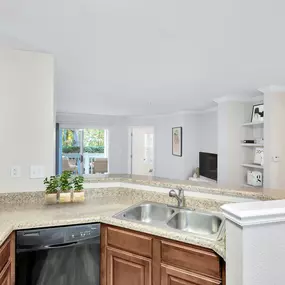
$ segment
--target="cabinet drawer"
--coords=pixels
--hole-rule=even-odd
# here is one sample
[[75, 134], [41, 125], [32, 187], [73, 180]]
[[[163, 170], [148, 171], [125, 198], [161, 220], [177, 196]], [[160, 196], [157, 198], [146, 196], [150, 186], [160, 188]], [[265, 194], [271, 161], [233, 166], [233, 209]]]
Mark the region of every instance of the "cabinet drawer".
[[0, 285], [9, 285], [13, 284], [11, 282], [11, 266], [10, 262], [8, 263], [7, 263], [3, 270], [0, 274]]
[[205, 249], [193, 246], [183, 245], [179, 243], [165, 241], [161, 241], [161, 258], [163, 263], [171, 265], [194, 272], [198, 272], [205, 275], [216, 278], [221, 279], [220, 259], [215, 253], [210, 250]]
[[148, 236], [138, 234], [130, 231], [122, 230], [116, 228], [110, 227], [108, 227], [107, 234], [107, 241], [108, 245], [117, 248], [128, 251], [128, 252], [135, 253], [141, 256], [150, 257], [152, 257], [152, 238]]
[[11, 245], [11, 241], [9, 238], [0, 248], [0, 273], [2, 270], [8, 262], [10, 258]]
[[161, 284], [166, 285], [221, 285], [221, 281], [195, 273], [170, 266], [166, 265], [162, 265], [161, 268]]

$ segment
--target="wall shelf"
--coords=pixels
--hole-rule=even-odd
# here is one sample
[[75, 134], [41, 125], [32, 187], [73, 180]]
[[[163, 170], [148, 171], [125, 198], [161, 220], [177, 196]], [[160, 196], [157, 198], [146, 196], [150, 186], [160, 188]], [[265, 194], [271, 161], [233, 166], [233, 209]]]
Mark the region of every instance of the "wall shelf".
[[241, 164], [241, 166], [251, 168], [259, 169], [263, 169], [263, 166], [261, 165], [250, 163], [243, 163], [245, 164]]
[[250, 147], [264, 147], [264, 145], [262, 144], [248, 143], [242, 143], [241, 146]]
[[265, 123], [263, 122], [251, 122], [249, 123], [245, 123], [241, 126], [247, 127], [245, 126], [255, 126], [262, 125]]
[[262, 186], [255, 186], [247, 184], [243, 184], [240, 186], [248, 188], [255, 188], [260, 189], [264, 187]]

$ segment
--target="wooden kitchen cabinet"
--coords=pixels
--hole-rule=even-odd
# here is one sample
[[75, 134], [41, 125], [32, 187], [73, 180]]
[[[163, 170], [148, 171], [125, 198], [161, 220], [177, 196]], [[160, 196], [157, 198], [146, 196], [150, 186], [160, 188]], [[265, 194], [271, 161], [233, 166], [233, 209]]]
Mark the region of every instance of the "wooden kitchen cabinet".
[[225, 277], [224, 262], [214, 251], [204, 248], [170, 240], [112, 226], [102, 225], [101, 230], [101, 285], [225, 285]]
[[128, 284], [145, 285], [151, 285], [151, 281], [152, 277], [151, 267], [152, 263], [150, 259], [120, 250], [115, 249], [111, 248], [107, 248], [107, 284], [114, 285], [124, 285]]
[[11, 275], [11, 264], [7, 264], [7, 265], [2, 271], [0, 275], [0, 285], [12, 285], [11, 280], [12, 276]]
[[13, 232], [8, 239], [4, 242], [0, 248], [0, 285], [14, 285], [15, 283], [15, 236]]
[[161, 285], [214, 285], [219, 285], [221, 284], [221, 280], [217, 280], [198, 274], [188, 271], [166, 265], [162, 265], [161, 268]]

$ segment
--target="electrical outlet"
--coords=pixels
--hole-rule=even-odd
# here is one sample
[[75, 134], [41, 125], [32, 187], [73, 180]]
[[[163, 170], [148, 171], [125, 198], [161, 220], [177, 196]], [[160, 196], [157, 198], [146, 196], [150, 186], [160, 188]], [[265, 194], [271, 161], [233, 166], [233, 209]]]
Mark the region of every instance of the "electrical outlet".
[[12, 166], [10, 170], [11, 177], [16, 178], [21, 177], [21, 170], [20, 166]]
[[280, 156], [273, 156], [272, 159], [273, 162], [279, 162], [280, 160]]

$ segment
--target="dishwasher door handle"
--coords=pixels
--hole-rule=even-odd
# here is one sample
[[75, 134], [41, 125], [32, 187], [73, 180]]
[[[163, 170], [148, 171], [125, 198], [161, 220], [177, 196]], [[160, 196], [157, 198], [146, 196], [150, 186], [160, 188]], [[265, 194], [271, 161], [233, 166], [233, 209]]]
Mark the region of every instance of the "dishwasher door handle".
[[65, 248], [74, 246], [79, 245], [90, 244], [96, 244], [100, 243], [100, 236], [96, 236], [98, 237], [94, 237], [78, 241], [64, 243], [48, 245], [44, 246], [45, 249], [50, 249]]
[[81, 242], [67, 242], [69, 243], [64, 243], [58, 244], [48, 245], [44, 247], [47, 249], [51, 249], [64, 248], [71, 247], [80, 243]]

